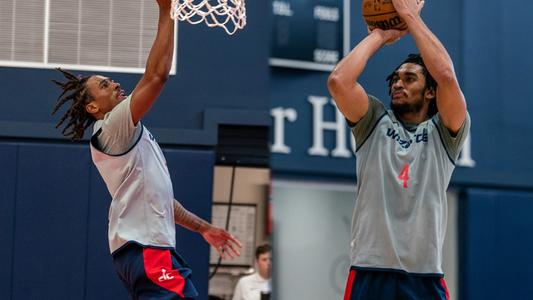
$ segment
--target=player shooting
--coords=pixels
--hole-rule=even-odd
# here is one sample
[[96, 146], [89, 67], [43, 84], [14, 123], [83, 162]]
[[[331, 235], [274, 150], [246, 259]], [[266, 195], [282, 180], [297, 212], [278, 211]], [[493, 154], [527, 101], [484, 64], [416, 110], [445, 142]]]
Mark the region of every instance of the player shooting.
[[[425, 1], [413, 0], [392, 0], [394, 7], [407, 26], [407, 30], [369, 28], [370, 33], [338, 64], [328, 79], [328, 87], [338, 107], [350, 124], [356, 143], [356, 156], [357, 190], [352, 222], [351, 269], [343, 299], [448, 299], [448, 293], [442, 271], [442, 249], [446, 228], [447, 212], [446, 191], [460, 151], [469, 131], [470, 123], [463, 94], [458, 83], [451, 58], [442, 44], [426, 25], [419, 14]], [[378, 98], [368, 94], [358, 80], [370, 58], [383, 46], [392, 44], [408, 33], [412, 35], [420, 54], [409, 55], [387, 78], [391, 105], [389, 110]], [[373, 20], [374, 24], [386, 24], [390, 23]]]

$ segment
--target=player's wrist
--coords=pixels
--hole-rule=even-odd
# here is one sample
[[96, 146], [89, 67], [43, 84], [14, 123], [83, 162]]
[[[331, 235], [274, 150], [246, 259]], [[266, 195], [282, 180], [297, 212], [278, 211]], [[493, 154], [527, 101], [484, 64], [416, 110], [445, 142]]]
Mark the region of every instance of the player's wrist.
[[381, 47], [387, 44], [391, 37], [391, 32], [386, 30], [384, 30], [377, 28], [372, 31], [372, 35], [373, 33], [379, 41]]
[[399, 14], [400, 16], [404, 21], [407, 25], [408, 27], [417, 22], [423, 21], [420, 15], [410, 11], [407, 12], [403, 14]]
[[159, 17], [160, 21], [163, 20], [169, 21], [173, 21], [171, 17], [170, 18], [171, 7], [169, 6], [167, 7], [160, 7], [159, 10]]
[[386, 40], [385, 33], [382, 29], [376, 28], [374, 30], [373, 28], [369, 35], [372, 39], [373, 38], [382, 46], [385, 44]]
[[172, 1], [170, 0], [158, 0], [157, 2], [160, 9], [161, 10], [165, 9], [170, 10], [170, 9], [172, 5]]
[[201, 222], [198, 227], [197, 230], [198, 233], [202, 235], [203, 235], [212, 229], [213, 227], [212, 225], [206, 222]]

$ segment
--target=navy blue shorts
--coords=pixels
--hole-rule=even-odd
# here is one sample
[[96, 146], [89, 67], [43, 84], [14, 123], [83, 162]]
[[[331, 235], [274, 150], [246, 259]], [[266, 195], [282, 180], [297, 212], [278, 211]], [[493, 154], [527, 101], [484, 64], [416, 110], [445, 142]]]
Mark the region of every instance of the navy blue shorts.
[[443, 277], [439, 276], [428, 276], [412, 275], [405, 273], [392, 271], [370, 270], [363, 270], [358, 268], [352, 267], [349, 274], [345, 291], [344, 300], [440, 300], [449, 300], [449, 294]]
[[132, 298], [136, 300], [161, 299], [167, 300], [184, 299], [192, 299], [198, 295], [197, 291], [190, 278], [192, 271], [185, 261], [179, 256], [175, 250], [144, 247], [135, 243], [130, 243], [113, 254], [113, 259], [116, 270], [120, 278], [128, 290]]

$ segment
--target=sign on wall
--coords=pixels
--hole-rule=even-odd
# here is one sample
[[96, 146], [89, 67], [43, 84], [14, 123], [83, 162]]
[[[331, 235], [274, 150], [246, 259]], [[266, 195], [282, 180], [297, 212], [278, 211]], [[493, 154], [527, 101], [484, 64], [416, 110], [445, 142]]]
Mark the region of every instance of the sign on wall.
[[313, 0], [309, 1], [299, 0], [272, 0], [272, 6], [271, 57], [270, 62], [271, 66], [327, 71], [332, 69], [348, 50], [350, 33], [349, 18], [350, 0]]
[[[229, 231], [244, 245], [240, 250], [242, 255], [229, 260], [223, 260], [221, 264], [229, 266], [252, 266], [255, 259], [254, 249], [255, 251], [256, 213], [256, 204], [242, 204], [232, 204], [229, 227]], [[229, 205], [225, 203], [214, 203], [212, 210], [212, 221], [213, 225], [221, 228], [225, 228], [226, 220], [228, 213], [228, 209]], [[210, 264], [216, 265], [220, 256], [216, 250], [211, 245], [210, 256]]]

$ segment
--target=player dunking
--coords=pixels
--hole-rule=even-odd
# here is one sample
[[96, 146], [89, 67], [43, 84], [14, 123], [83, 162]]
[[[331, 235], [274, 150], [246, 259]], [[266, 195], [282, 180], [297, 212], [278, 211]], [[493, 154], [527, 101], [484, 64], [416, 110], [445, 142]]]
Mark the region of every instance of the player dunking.
[[356, 144], [356, 167], [357, 179], [356, 198], [352, 220], [351, 268], [346, 287], [344, 299], [448, 299], [448, 292], [443, 278], [442, 265], [442, 250], [446, 227], [447, 213], [446, 192], [455, 163], [469, 131], [470, 122], [464, 97], [459, 86], [450, 57], [442, 44], [426, 25], [419, 15], [424, 1], [410, 0], [392, 0], [396, 10], [405, 21], [421, 55], [411, 55], [387, 77], [392, 110], [387, 110], [379, 100], [369, 95], [357, 81], [370, 57], [386, 44], [391, 44], [407, 33], [394, 30], [373, 29], [338, 65], [329, 77], [328, 87], [340, 110], [351, 125]]
[[174, 198], [172, 184], [163, 153], [151, 133], [139, 121], [149, 110], [161, 92], [168, 78], [173, 56], [174, 38], [174, 21], [170, 18], [171, 0], [157, 0], [159, 7], [159, 21], [157, 34], [147, 61], [145, 73], [131, 94], [126, 96], [120, 85], [109, 78], [96, 75], [84, 77], [77, 77], [67, 71], [62, 71], [68, 81], [63, 83], [54, 80], [63, 90], [53, 113], [68, 101], [73, 102], [56, 127], [68, 121], [62, 133], [75, 140], [83, 137], [85, 129], [94, 123], [91, 147], [92, 159], [104, 180], [113, 199], [110, 206], [108, 235], [110, 248], [117, 273], [134, 299], [190, 299], [198, 295], [190, 279], [191, 271], [188, 265], [175, 251], [175, 223], [201, 234], [206, 241], [217, 249], [222, 257], [240, 255], [238, 249], [241, 245], [233, 236], [224, 230], [213, 226], [188, 211]]

